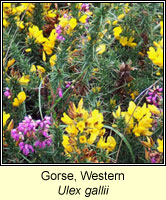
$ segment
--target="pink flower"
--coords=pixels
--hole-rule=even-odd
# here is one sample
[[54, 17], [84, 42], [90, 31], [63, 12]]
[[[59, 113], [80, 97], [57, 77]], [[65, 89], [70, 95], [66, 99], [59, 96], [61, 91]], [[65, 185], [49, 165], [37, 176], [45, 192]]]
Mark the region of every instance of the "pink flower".
[[58, 93], [59, 97], [63, 98], [61, 97], [63, 97], [62, 89], [60, 88], [58, 88]]
[[4, 92], [4, 94], [9, 100], [11, 97], [11, 92], [9, 88], [8, 87], [4, 88], [7, 90]]

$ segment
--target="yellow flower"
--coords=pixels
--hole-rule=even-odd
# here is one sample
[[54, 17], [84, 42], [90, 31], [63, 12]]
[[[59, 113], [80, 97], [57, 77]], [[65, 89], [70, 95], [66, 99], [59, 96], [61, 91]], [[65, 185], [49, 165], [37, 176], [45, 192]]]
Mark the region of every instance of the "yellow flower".
[[77, 26], [77, 20], [75, 18], [71, 18], [69, 22], [70, 27], [73, 29]]
[[18, 97], [14, 99], [13, 105], [14, 107], [18, 107], [20, 105], [25, 101], [26, 97], [26, 95], [24, 91], [20, 92], [19, 92], [17, 96]]
[[80, 136], [79, 139], [80, 143], [83, 144], [87, 142], [87, 140], [86, 136]]
[[8, 125], [7, 130], [7, 131], [11, 131], [14, 127], [14, 123], [13, 118]]
[[153, 119], [151, 118], [149, 117], [151, 117], [151, 113], [149, 113], [145, 115], [138, 123], [139, 124], [136, 124], [133, 130], [133, 132], [136, 136], [137, 137], [142, 136], [140, 135], [147, 136], [151, 136], [152, 134], [153, 133], [149, 131], [149, 128], [153, 127], [152, 126]]
[[57, 11], [58, 10], [49, 10], [46, 15], [47, 17], [52, 18], [56, 17], [57, 13], [56, 15]]
[[10, 114], [7, 114], [4, 110], [3, 112], [3, 127], [6, 125], [7, 121], [10, 117]]
[[[91, 129], [91, 133], [90, 136], [87, 141], [88, 144], [93, 144], [94, 143], [96, 139], [99, 134], [99, 131], [96, 129]], [[93, 132], [92, 133], [92, 131], [93, 131]]]
[[120, 117], [121, 113], [121, 107], [119, 105], [118, 108], [119, 109], [115, 110], [117, 111], [112, 113], [114, 118], [116, 118], [116, 119]]
[[120, 41], [119, 41], [121, 45], [122, 43], [122, 46], [126, 46], [128, 42], [128, 40], [127, 42], [128, 38], [123, 36], [121, 38], [120, 36]]
[[138, 54], [143, 57], [145, 56], [145, 54], [141, 52], [138, 53]]
[[98, 106], [96, 107], [100, 107], [101, 103], [100, 101], [97, 101], [96, 105]]
[[104, 136], [100, 137], [99, 142], [98, 140], [97, 146], [98, 148], [107, 149], [109, 151], [113, 151], [115, 149], [116, 145], [116, 141], [112, 136], [108, 136], [107, 141], [104, 141], [106, 140], [102, 137]]
[[161, 114], [159, 109], [154, 105], [152, 105], [148, 104], [148, 107], [151, 113], [158, 115], [160, 115]]
[[126, 16], [124, 14], [120, 14], [118, 17], [118, 20], [120, 20], [124, 18]]
[[87, 15], [83, 15], [79, 20], [81, 23], [85, 24], [86, 22], [86, 20], [88, 16]]
[[27, 85], [28, 84], [30, 80], [30, 76], [28, 75], [24, 75], [19, 79], [19, 83], [22, 85]]
[[68, 18], [62, 17], [58, 20], [60, 20], [59, 25], [64, 28], [65, 27], [67, 26], [69, 22]]
[[139, 92], [138, 94], [138, 91], [135, 91], [130, 94], [130, 95], [132, 99], [133, 101], [137, 95], [138, 97]]
[[106, 45], [104, 44], [100, 44], [102, 45], [99, 45], [96, 49], [97, 54], [101, 54], [106, 51]]
[[81, 134], [83, 132], [85, 127], [85, 123], [82, 121], [81, 121], [77, 123], [77, 127], [79, 130]]
[[64, 146], [65, 150], [65, 151], [67, 154], [68, 156], [69, 154], [69, 153], [73, 151], [73, 149], [69, 142], [69, 137], [67, 135], [63, 135], [63, 140], [62, 145]]
[[29, 34], [28, 34], [30, 38], [35, 38], [35, 40], [36, 38], [35, 43], [42, 44], [48, 40], [48, 39], [43, 36], [43, 31], [42, 30], [38, 30], [40, 29], [36, 26], [34, 25], [31, 27], [29, 27]]
[[3, 25], [6, 29], [10, 24], [6, 19], [3, 19]]
[[160, 21], [161, 31], [160, 29], [160, 33], [163, 37], [163, 21]]
[[46, 59], [46, 55], [44, 51], [43, 50], [42, 57], [42, 58], [45, 63]]
[[51, 56], [49, 61], [52, 68], [54, 65], [55, 65], [57, 57], [55, 53], [54, 55]]
[[70, 125], [72, 126], [67, 126], [65, 130], [72, 136], [76, 136], [78, 133], [78, 131], [76, 127], [74, 126], [76, 125]]
[[118, 22], [118, 20], [114, 20], [116, 21], [113, 21], [112, 25], [116, 25]]
[[68, 125], [72, 125], [73, 124], [73, 120], [65, 113], [63, 113], [63, 117], [61, 119], [62, 122]]
[[133, 115], [136, 110], [135, 111], [136, 107], [136, 106], [134, 102], [132, 101], [129, 102], [128, 113], [129, 115]]
[[147, 142], [143, 141], [141, 141], [142, 145], [143, 145], [148, 148], [151, 148], [154, 144], [154, 142], [152, 138], [150, 137], [145, 137], [147, 138]]
[[39, 72], [41, 73], [45, 73], [45, 68], [39, 65], [36, 66]]
[[81, 98], [78, 104], [77, 112], [80, 113], [82, 112], [83, 102], [83, 98]]
[[16, 60], [14, 58], [10, 60], [9, 60], [6, 67], [7, 69], [14, 64]]
[[34, 65], [32, 65], [30, 71], [31, 72], [36, 72], [36, 66]]
[[160, 153], [163, 153], [163, 139], [161, 140], [162, 139], [157, 139], [158, 146], [157, 149]]
[[26, 54], [27, 53], [31, 52], [31, 48], [27, 48], [29, 49], [25, 49]]
[[120, 37], [119, 37], [121, 33], [123, 30], [121, 26], [117, 26], [119, 27], [115, 27], [113, 30], [114, 34], [114, 36], [116, 39], [120, 39]]
[[127, 43], [127, 45], [130, 47], [134, 47], [138, 45], [132, 41], [135, 39], [132, 37], [130, 37]]
[[112, 99], [110, 99], [110, 105], [114, 108], [116, 105], [116, 100]]
[[159, 48], [161, 47], [157, 48], [156, 52], [155, 50], [152, 46], [151, 48], [150, 46], [149, 51], [147, 51], [147, 52], [149, 59], [151, 59], [154, 64], [160, 66], [158, 67], [163, 68], [163, 48]]
[[24, 26], [23, 21], [19, 21], [15, 23], [17, 24], [17, 25], [20, 29], [24, 29]]

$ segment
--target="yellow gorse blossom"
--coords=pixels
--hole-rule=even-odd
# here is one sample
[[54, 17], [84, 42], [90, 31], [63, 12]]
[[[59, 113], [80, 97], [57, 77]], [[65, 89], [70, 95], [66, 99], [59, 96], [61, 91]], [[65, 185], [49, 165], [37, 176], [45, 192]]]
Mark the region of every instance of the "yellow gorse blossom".
[[[74, 103], [70, 103], [68, 112], [68, 116], [66, 113], [63, 113], [63, 117], [61, 119], [67, 126], [65, 130], [67, 132], [62, 143], [65, 149], [65, 152], [67, 152], [67, 156], [71, 152], [75, 152], [79, 151], [78, 144], [78, 142], [85, 145], [91, 145], [97, 142], [97, 146], [98, 148], [102, 148], [106, 150], [111, 151], [115, 148], [116, 144], [116, 142], [112, 136], [110, 136], [107, 140], [106, 144], [104, 144], [104, 140], [103, 136], [105, 132], [105, 129], [103, 129], [103, 115], [97, 110], [96, 109], [88, 113], [88, 111], [83, 108], [83, 99], [81, 99], [78, 104], [77, 108]], [[100, 140], [98, 138], [102, 137]]]
[[98, 55], [103, 54], [106, 50], [106, 45], [104, 44], [99, 45], [96, 49], [96, 51]]
[[51, 56], [49, 61], [52, 68], [55, 64], [57, 59], [57, 58], [56, 54], [55, 54]]
[[30, 80], [30, 76], [28, 75], [24, 75], [19, 79], [19, 83], [22, 85], [27, 85], [28, 84]]
[[124, 18], [126, 16], [124, 14], [120, 14], [117, 18], [119, 19], [117, 20], [120, 20]]
[[127, 126], [126, 129], [127, 133], [134, 133], [136, 137], [143, 136], [151, 136], [152, 134], [153, 133], [149, 130], [152, 126], [153, 121], [152, 114], [152, 113], [155, 114], [159, 115], [160, 113], [160, 112], [157, 107], [149, 105], [147, 107], [147, 105], [145, 102], [142, 107], [138, 106], [132, 101], [130, 101], [129, 104], [128, 110], [125, 112], [121, 112], [120, 105], [115, 113], [114, 111], [113, 113], [113, 117], [116, 119], [123, 117]]
[[160, 153], [163, 153], [163, 139], [161, 140], [162, 139], [157, 139], [158, 146], [157, 149]]
[[57, 16], [57, 10], [50, 10], [46, 13], [46, 17], [53, 18]]
[[81, 16], [82, 17], [78, 20], [82, 23], [85, 24], [86, 22], [87, 17], [89, 16], [86, 15], [85, 15]]
[[150, 137], [145, 137], [147, 138], [147, 142], [145, 141], [141, 141], [142, 145], [148, 148], [151, 148], [154, 144], [154, 142], [152, 138]]
[[75, 18], [71, 18], [69, 22], [70, 27], [73, 29], [77, 26], [77, 20]]
[[69, 22], [68, 18], [67, 18], [63, 16], [64, 17], [59, 18], [60, 22], [59, 23], [60, 26], [64, 28], [65, 27], [69, 24]]
[[154, 49], [154, 47], [150, 47], [148, 52], [147, 52], [149, 59], [151, 59], [154, 64], [160, 66], [158, 67], [163, 68], [163, 49], [161, 48], [157, 48], [157, 50]]
[[46, 61], [46, 55], [44, 51], [42, 53], [42, 58], [45, 63]]
[[104, 136], [100, 137], [99, 142], [98, 140], [97, 147], [100, 148], [105, 149], [109, 151], [113, 151], [116, 145], [116, 141], [112, 136], [108, 136], [107, 140], [105, 141], [106, 140], [102, 137]]
[[26, 54], [27, 53], [31, 52], [31, 48], [27, 48], [29, 49], [25, 49]]
[[116, 39], [120, 39], [120, 37], [119, 37], [123, 30], [121, 26], [117, 26], [119, 27], [115, 27], [113, 30], [114, 34], [114, 36]]
[[6, 125], [7, 121], [10, 117], [10, 114], [7, 114], [4, 110], [3, 112], [3, 127]]
[[[148, 56], [150, 60], [152, 60], [153, 63], [161, 68], [163, 68], [163, 38], [157, 43], [156, 41], [153, 42], [154, 46], [158, 49], [157, 50], [153, 47], [149, 47], [149, 51], [147, 51]], [[160, 33], [162, 37], [163, 37], [163, 21], [160, 22], [161, 29]]]
[[7, 69], [14, 64], [16, 60], [14, 58], [10, 60], [9, 60], [6, 67]]
[[26, 95], [24, 91], [20, 92], [19, 92], [16, 99], [15, 97], [14, 99], [13, 106], [15, 107], [19, 107], [25, 100], [26, 99]]
[[127, 42], [128, 38], [123, 36], [121, 36], [119, 41], [122, 46], [126, 46], [128, 42], [128, 40]]

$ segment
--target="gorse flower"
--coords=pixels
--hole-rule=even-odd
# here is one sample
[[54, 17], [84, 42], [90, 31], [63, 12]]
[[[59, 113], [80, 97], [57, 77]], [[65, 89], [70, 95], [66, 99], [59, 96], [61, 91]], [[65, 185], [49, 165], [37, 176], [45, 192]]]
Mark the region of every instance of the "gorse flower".
[[121, 26], [119, 26], [113, 29], [113, 30], [115, 38], [119, 40], [120, 38], [120, 34], [121, 34], [123, 30]]
[[10, 117], [10, 114], [7, 114], [4, 110], [3, 112], [3, 127], [6, 125], [7, 121]]
[[16, 99], [15, 97], [14, 99], [13, 106], [16, 107], [20, 106], [25, 100], [26, 99], [26, 95], [24, 91], [20, 92], [19, 92]]
[[151, 148], [154, 144], [154, 142], [152, 138], [150, 137], [145, 137], [147, 138], [147, 142], [145, 141], [141, 141], [142, 145], [146, 147], [147, 148]]
[[103, 54], [106, 50], [106, 45], [104, 44], [100, 44], [102, 45], [99, 45], [96, 49], [97, 54]]
[[142, 107], [138, 106], [136, 106], [134, 102], [130, 101], [128, 109], [126, 112], [121, 112], [121, 109], [119, 105], [117, 112], [113, 112], [113, 115], [116, 120], [117, 119], [121, 117], [123, 117], [125, 121], [126, 125], [126, 129], [127, 133], [134, 133], [136, 137], [143, 136], [151, 136], [152, 134], [152, 132], [148, 129], [152, 128], [153, 119], [152, 117], [152, 113], [158, 115], [160, 115], [160, 112], [157, 107], [151, 107], [151, 105], [148, 105], [148, 108], [145, 102]]
[[75, 18], [71, 18], [69, 22], [70, 27], [73, 29], [77, 26], [77, 20]]
[[65, 152], [67, 152], [67, 155], [74, 152], [78, 152], [80, 147], [79, 144], [80, 143], [84, 145], [84, 148], [95, 143], [96, 143], [98, 148], [101, 148], [109, 151], [113, 151], [116, 145], [116, 143], [115, 139], [111, 136], [110, 135], [107, 139], [103, 136], [105, 132], [105, 129], [103, 129], [103, 116], [98, 110], [94, 110], [89, 113], [88, 112], [88, 111], [83, 108], [83, 99], [81, 99], [79, 103], [77, 109], [74, 103], [70, 103], [69, 109], [68, 112], [69, 116], [65, 113], [63, 113], [63, 117], [61, 119], [64, 123], [68, 125], [65, 130], [67, 133], [64, 137], [63, 141], [62, 143], [65, 149]]
[[163, 153], [163, 139], [161, 140], [162, 139], [157, 139], [158, 146], [157, 149], [160, 153]]
[[20, 85], [27, 85], [28, 84], [30, 80], [30, 76], [28, 75], [23, 75], [19, 80]]
[[[154, 45], [157, 49], [156, 51], [154, 47], [149, 47], [149, 51], [147, 51], [148, 56], [150, 60], [152, 60], [153, 63], [161, 68], [163, 68], [163, 37], [158, 43], [154, 41], [154, 43], [153, 41]], [[163, 36], [163, 23], [161, 20], [160, 24], [161, 28], [160, 34]]]
[[82, 16], [81, 17], [79, 20], [81, 23], [85, 24], [87, 21], [88, 16], [86, 14]]

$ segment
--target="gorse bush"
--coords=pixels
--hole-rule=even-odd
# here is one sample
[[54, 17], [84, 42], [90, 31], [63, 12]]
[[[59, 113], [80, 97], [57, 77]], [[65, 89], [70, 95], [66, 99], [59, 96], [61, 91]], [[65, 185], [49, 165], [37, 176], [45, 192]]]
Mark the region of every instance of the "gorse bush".
[[163, 26], [163, 3], [157, 3], [3, 3], [3, 163], [126, 163], [163, 163], [163, 158]]

